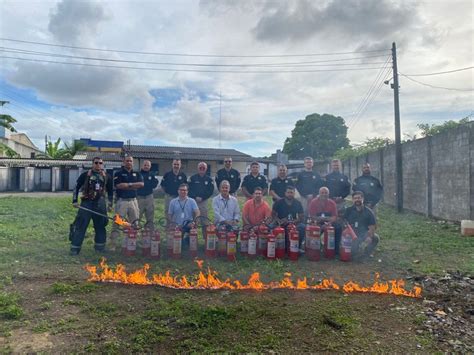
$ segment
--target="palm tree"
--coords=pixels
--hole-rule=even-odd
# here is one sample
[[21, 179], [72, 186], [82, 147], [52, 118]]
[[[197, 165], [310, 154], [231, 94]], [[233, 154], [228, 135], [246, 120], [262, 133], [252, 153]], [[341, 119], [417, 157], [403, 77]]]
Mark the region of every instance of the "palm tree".
[[5, 144], [4, 143], [0, 143], [0, 154], [4, 154], [9, 158], [19, 158], [20, 156], [16, 151], [9, 147]]
[[46, 142], [46, 149], [44, 154], [40, 154], [37, 156], [38, 158], [55, 159], [70, 159], [71, 157], [70, 153], [67, 149], [61, 148], [60, 147], [61, 142], [61, 138], [59, 138], [53, 143], [49, 137]]
[[11, 131], [12, 132], [16, 132], [15, 128], [12, 125], [12, 124], [17, 122], [16, 119], [15, 119], [9, 115], [4, 114], [0, 114], [0, 126], [5, 128]]
[[65, 151], [66, 150], [69, 152], [70, 156], [70, 158], [73, 158], [76, 154], [77, 152], [86, 150], [87, 145], [83, 142], [79, 140], [72, 140], [71, 143], [64, 143], [65, 147]]

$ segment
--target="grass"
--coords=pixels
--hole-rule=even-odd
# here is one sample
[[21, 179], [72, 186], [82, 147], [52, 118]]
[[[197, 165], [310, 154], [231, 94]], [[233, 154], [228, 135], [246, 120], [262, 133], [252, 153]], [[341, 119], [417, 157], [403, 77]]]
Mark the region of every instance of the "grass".
[[[416, 345], [421, 342], [424, 351], [436, 351], [434, 340], [424, 336], [414, 336], [413, 329], [422, 326], [419, 300], [369, 295], [345, 295], [341, 293], [280, 291], [265, 292], [183, 291], [109, 284], [86, 283], [87, 274], [82, 267], [87, 263], [97, 264], [101, 256], [93, 251], [93, 229], [89, 228], [80, 257], [69, 257], [68, 228], [75, 215], [68, 198], [30, 198], [13, 197], [0, 199], [0, 335], [5, 341], [0, 338], [0, 352], [87, 352], [103, 353], [192, 352], [357, 352], [412, 352], [419, 351]], [[430, 220], [411, 213], [397, 214], [392, 208], [382, 207], [379, 212], [381, 242], [374, 259], [364, 263], [344, 263], [324, 260], [314, 263], [302, 259], [297, 263], [281, 260], [271, 262], [262, 259], [250, 260], [239, 258], [234, 264], [220, 259], [207, 260], [204, 265], [216, 270], [221, 278], [238, 279], [245, 282], [252, 272], [258, 271], [264, 281], [280, 280], [287, 271], [295, 277], [308, 277], [316, 282], [323, 277], [334, 277], [337, 282], [353, 279], [362, 283], [372, 282], [375, 271], [387, 277], [401, 277], [408, 272], [438, 274], [446, 270], [458, 270], [473, 274], [474, 239], [460, 236], [459, 226]], [[128, 270], [142, 267], [145, 262], [151, 262], [151, 272], [171, 271], [173, 275], [194, 275], [198, 270], [197, 265], [188, 259], [151, 261], [139, 255], [125, 259], [119, 254], [106, 255], [110, 266], [125, 261]], [[41, 335], [55, 345], [52, 349], [32, 344], [28, 349], [20, 348], [22, 342], [15, 337], [17, 331]], [[413, 309], [413, 316], [386, 311], [394, 304]], [[163, 201], [157, 200], [156, 220], [162, 215]]]

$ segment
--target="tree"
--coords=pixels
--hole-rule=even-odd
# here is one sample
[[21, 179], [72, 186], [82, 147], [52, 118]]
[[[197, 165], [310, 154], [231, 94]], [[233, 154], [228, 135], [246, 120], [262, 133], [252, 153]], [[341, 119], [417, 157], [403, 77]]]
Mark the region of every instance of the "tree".
[[421, 134], [423, 137], [432, 136], [439, 133], [459, 126], [460, 125], [465, 124], [470, 122], [469, 117], [466, 117], [458, 121], [450, 120], [445, 122], [441, 124], [428, 124], [424, 123], [420, 124], [417, 124], [417, 127], [421, 130]]
[[394, 141], [388, 138], [380, 137], [375, 137], [371, 138], [368, 138], [360, 145], [356, 147], [349, 147], [338, 150], [335, 154], [334, 157], [342, 160], [346, 160], [355, 157], [364, 155], [378, 150], [390, 144], [394, 144]]
[[40, 158], [53, 159], [70, 159], [71, 157], [70, 153], [67, 149], [61, 148], [60, 149], [61, 142], [61, 138], [59, 138], [53, 143], [50, 138], [48, 138], [46, 143], [46, 147], [45, 154], [41, 154], [37, 156]]
[[324, 159], [332, 157], [337, 150], [349, 147], [349, 141], [347, 137], [347, 127], [343, 118], [338, 116], [327, 114], [320, 115], [315, 113], [307, 116], [304, 120], [298, 120], [292, 132], [291, 137], [287, 138], [284, 143], [283, 152], [287, 154], [290, 159], [301, 159], [307, 156], [310, 156], [316, 159]]
[[16, 132], [15, 128], [12, 125], [12, 124], [18, 122], [12, 116], [4, 114], [0, 114], [0, 126], [5, 128], [11, 131], [12, 132]]
[[69, 154], [71, 159], [72, 158], [76, 155], [77, 152], [86, 150], [87, 146], [83, 141], [77, 140], [73, 140], [69, 143], [64, 143], [65, 149]]
[[20, 156], [16, 151], [5, 144], [4, 143], [0, 143], [0, 152], [1, 154], [5, 154], [8, 158], [19, 158]]

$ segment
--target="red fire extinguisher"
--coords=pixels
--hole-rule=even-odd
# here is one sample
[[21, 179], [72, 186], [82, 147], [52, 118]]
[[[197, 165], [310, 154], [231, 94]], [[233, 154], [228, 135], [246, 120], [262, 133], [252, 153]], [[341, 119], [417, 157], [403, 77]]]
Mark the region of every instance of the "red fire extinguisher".
[[207, 233], [206, 234], [206, 246], [205, 253], [206, 257], [212, 258], [216, 257], [216, 248], [217, 240], [216, 231], [214, 226], [208, 226], [206, 229]]
[[324, 256], [329, 259], [331, 259], [335, 257], [335, 232], [334, 227], [330, 225], [326, 225], [324, 229]]
[[170, 229], [167, 232], [166, 237], [166, 241], [167, 253], [168, 257], [172, 257], [173, 255], [174, 234], [174, 230]]
[[289, 259], [293, 261], [297, 261], [298, 260], [299, 252], [299, 234], [296, 228], [291, 228], [291, 230], [289, 230], [289, 240], [290, 244], [289, 251]]
[[155, 259], [159, 259], [160, 255], [160, 234], [159, 230], [155, 230], [151, 239], [150, 246], [150, 254], [151, 258]]
[[318, 225], [314, 225], [308, 224], [305, 229], [305, 238], [306, 242], [305, 246], [306, 250], [306, 256], [308, 260], [315, 261], [320, 261], [320, 228]]
[[217, 234], [218, 238], [218, 256], [221, 257], [226, 257], [227, 253], [227, 232], [224, 230], [218, 230]]
[[125, 255], [128, 256], [134, 256], [136, 251], [137, 233], [137, 231], [133, 228], [129, 228], [127, 232], [128, 236], [127, 238], [127, 242], [125, 251]]
[[182, 244], [182, 232], [180, 228], [178, 227], [177, 226], [174, 232], [173, 241], [172, 257], [175, 259], [177, 259], [181, 258]]
[[257, 255], [257, 237], [254, 230], [252, 228], [249, 233], [248, 248], [248, 257], [251, 258], [255, 258]]
[[343, 230], [341, 238], [341, 243], [339, 251], [340, 260], [343, 261], [348, 262], [346, 261], [351, 261], [352, 248], [352, 244], [353, 240], [357, 238], [357, 237], [350, 224], [347, 224], [346, 228]]
[[286, 248], [285, 243], [285, 231], [281, 226], [277, 226], [277, 227], [273, 229], [272, 233], [275, 239], [275, 256], [278, 260], [285, 257], [285, 252]]
[[189, 244], [190, 242], [189, 251], [191, 257], [196, 257], [198, 253], [198, 233], [197, 229], [195, 225], [193, 225], [189, 233]]
[[227, 259], [230, 261], [234, 261], [236, 260], [237, 242], [237, 238], [235, 232], [231, 231], [232, 232], [227, 233]]
[[241, 231], [240, 234], [240, 254], [246, 256], [248, 253], [248, 249], [249, 235], [247, 231]]
[[147, 228], [146, 228], [142, 230], [142, 255], [144, 256], [148, 256], [150, 255], [151, 245], [151, 231]]
[[258, 254], [263, 256], [265, 257], [267, 253], [267, 243], [268, 233], [269, 235], [268, 229], [265, 225], [261, 225], [258, 229], [258, 241], [257, 250]]
[[267, 237], [267, 250], [266, 257], [271, 260], [275, 259], [276, 255], [276, 239], [274, 235], [273, 234], [269, 234]]

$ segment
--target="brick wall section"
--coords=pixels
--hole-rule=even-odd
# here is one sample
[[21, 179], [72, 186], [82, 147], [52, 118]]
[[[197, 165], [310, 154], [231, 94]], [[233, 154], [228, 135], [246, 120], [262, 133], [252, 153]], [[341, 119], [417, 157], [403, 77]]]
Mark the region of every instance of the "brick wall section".
[[395, 160], [395, 146], [391, 145], [383, 149], [383, 156], [384, 154], [383, 164], [384, 178], [382, 182], [384, 189], [384, 202], [390, 205], [396, 205], [396, 178], [395, 173], [396, 169]]
[[432, 167], [432, 212], [433, 216], [438, 216], [452, 220], [470, 219], [470, 160], [470, 130], [465, 127], [461, 127], [437, 135], [432, 137], [431, 153]]
[[[474, 219], [474, 121], [455, 129], [433, 136], [402, 144], [403, 174], [404, 208], [435, 217], [451, 220]], [[384, 187], [384, 202], [396, 207], [396, 184], [395, 145], [390, 145], [374, 153], [356, 158], [351, 159], [351, 164], [344, 162], [344, 171], [352, 180], [361, 174], [361, 168], [366, 159], [370, 162], [373, 175], [380, 179]]]
[[424, 138], [403, 144], [402, 146], [403, 168], [403, 185], [404, 207], [410, 210], [427, 213], [426, 199], [427, 191], [427, 165], [428, 143], [428, 139]]

